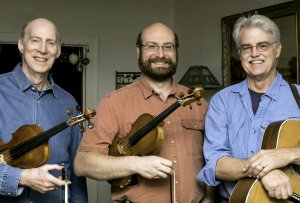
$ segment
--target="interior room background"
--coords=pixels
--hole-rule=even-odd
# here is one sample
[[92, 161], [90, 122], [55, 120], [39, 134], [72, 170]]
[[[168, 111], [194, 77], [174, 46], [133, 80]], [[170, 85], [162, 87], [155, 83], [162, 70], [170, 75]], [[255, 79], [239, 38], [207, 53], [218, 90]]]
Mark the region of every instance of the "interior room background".
[[[83, 68], [82, 93], [83, 107], [95, 108], [103, 96], [116, 88], [116, 82], [115, 75], [116, 71], [125, 72], [139, 72], [135, 47], [135, 41], [138, 33], [145, 27], [154, 22], [162, 22], [173, 28], [178, 35], [180, 40], [179, 55], [179, 66], [174, 80], [179, 81], [190, 66], [197, 65], [207, 66], [221, 84], [222, 82], [222, 45], [221, 18], [227, 16], [284, 2], [288, 2], [289, 0], [203, 0], [154, 0], [150, 1], [140, 0], [88, 0], [84, 1], [78, 0], [54, 0], [50, 1], [44, 0], [0, 0], [0, 42], [16, 43], [21, 28], [26, 21], [38, 17], [45, 17], [55, 22], [61, 31], [63, 44], [84, 47], [86, 56], [90, 63]], [[111, 203], [109, 184], [104, 181], [88, 180], [89, 197], [90, 203]]]

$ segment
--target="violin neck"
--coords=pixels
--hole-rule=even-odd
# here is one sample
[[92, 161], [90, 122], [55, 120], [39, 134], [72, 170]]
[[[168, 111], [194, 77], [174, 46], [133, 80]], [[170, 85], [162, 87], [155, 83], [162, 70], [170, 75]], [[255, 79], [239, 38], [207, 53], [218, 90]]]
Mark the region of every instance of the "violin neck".
[[56, 134], [61, 131], [69, 127], [69, 123], [66, 121], [65, 121], [61, 123], [48, 130], [41, 133], [19, 144], [13, 147], [9, 150], [11, 155], [14, 156], [11, 158], [17, 158], [28, 152], [38, 146], [47, 141], [48, 139]]
[[169, 115], [179, 107], [181, 106], [181, 100], [178, 100], [161, 113], [155, 117], [150, 121], [143, 127], [138, 130], [134, 133], [132, 135], [129, 139], [131, 144], [134, 145], [139, 141], [148, 133], [154, 128], [161, 122]]

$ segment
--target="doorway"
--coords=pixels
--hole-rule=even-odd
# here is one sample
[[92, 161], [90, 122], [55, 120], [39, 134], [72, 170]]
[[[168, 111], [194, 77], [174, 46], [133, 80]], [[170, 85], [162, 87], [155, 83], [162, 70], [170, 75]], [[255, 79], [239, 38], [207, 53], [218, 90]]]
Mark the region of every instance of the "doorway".
[[[85, 46], [67, 45], [62, 45], [61, 50], [61, 54], [59, 58], [55, 62], [51, 70], [50, 69], [50, 74], [53, 78], [56, 84], [57, 84], [71, 94], [72, 94], [75, 99], [80, 106], [83, 107], [83, 71], [85, 67], [89, 61], [85, 61], [85, 64], [82, 64], [82, 59], [89, 60], [85, 56]], [[0, 74], [8, 72], [13, 70], [17, 63], [21, 63], [21, 57], [16, 43], [0, 43]]]

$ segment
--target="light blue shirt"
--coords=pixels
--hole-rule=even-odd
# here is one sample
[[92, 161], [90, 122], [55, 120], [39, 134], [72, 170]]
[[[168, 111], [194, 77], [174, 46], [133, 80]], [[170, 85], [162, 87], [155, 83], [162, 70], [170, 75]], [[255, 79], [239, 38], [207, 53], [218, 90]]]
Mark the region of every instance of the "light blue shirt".
[[[28, 124], [37, 124], [45, 131], [67, 120], [69, 117], [66, 112], [67, 107], [73, 109], [73, 115], [77, 115], [76, 108], [77, 103], [73, 97], [53, 82], [52, 78], [48, 77], [51, 88], [42, 92], [38, 92], [31, 82], [26, 76], [18, 64], [13, 71], [5, 74], [0, 75], [0, 138], [4, 143], [8, 143], [11, 139], [13, 134], [21, 126]], [[78, 126], [71, 126], [60, 132], [49, 139], [50, 151], [50, 156], [47, 163], [52, 164], [60, 164], [64, 163], [70, 179], [72, 183], [69, 187], [69, 203], [87, 203], [87, 191], [85, 178], [80, 178], [74, 175], [72, 163], [78, 146], [81, 140], [82, 136], [79, 130]], [[19, 186], [18, 184], [22, 170], [17, 168], [12, 167], [6, 164], [0, 164], [0, 202], [19, 203], [58, 203], [62, 202], [62, 192], [61, 188], [49, 193], [42, 194], [26, 187]], [[54, 170], [49, 172], [57, 177], [61, 176], [61, 171]]]
[[[254, 154], [260, 150], [265, 129], [271, 122], [283, 120], [290, 118], [300, 119], [300, 111], [288, 83], [282, 77], [278, 72], [276, 77], [267, 91], [261, 98], [258, 109], [255, 115], [252, 110], [252, 104], [246, 80], [238, 84], [225, 88], [213, 96], [210, 102], [205, 124], [205, 128], [204, 153], [206, 164], [197, 176], [198, 180], [202, 181], [211, 186], [220, 185], [220, 192], [222, 196], [228, 198], [231, 193], [236, 182], [229, 182], [217, 180], [215, 176], [216, 172], [216, 164], [219, 158], [226, 156], [237, 158], [247, 158]], [[297, 88], [299, 92], [298, 84]]]

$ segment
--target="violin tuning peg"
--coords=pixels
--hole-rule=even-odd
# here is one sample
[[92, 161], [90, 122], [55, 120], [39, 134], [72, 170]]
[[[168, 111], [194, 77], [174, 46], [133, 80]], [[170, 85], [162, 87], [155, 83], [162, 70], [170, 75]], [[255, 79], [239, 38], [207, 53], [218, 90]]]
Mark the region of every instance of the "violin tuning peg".
[[80, 131], [82, 134], [85, 130], [85, 129], [81, 124], [80, 126]]
[[183, 98], [184, 97], [184, 93], [183, 92], [179, 92], [178, 95], [179, 98]]
[[69, 116], [70, 116], [74, 113], [73, 112], [72, 108], [67, 108], [67, 110], [66, 111]]
[[92, 129], [94, 126], [94, 124], [89, 120], [88, 119], [88, 124], [87, 125], [89, 129]]
[[193, 93], [194, 88], [189, 88], [187, 92], [189, 94]]

